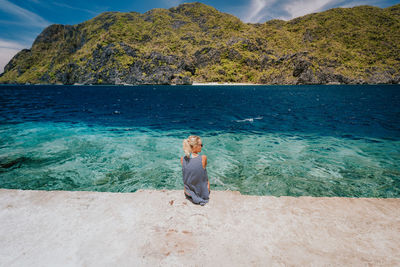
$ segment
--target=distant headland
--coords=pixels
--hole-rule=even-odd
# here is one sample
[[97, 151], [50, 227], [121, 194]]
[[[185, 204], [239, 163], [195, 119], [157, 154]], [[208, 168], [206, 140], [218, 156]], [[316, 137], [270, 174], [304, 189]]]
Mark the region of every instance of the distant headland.
[[126, 13], [116, 12], [106, 12], [92, 19], [76, 25], [50, 25], [35, 40], [31, 48], [22, 50], [5, 66], [4, 71], [0, 76], [0, 83], [33, 84], [195, 84], [199, 83], [288, 84], [400, 84], [400, 4], [385, 8], [366, 6], [359, 6], [351, 8], [336, 8], [323, 12], [310, 14], [287, 21], [279, 20], [271, 20], [261, 24], [244, 23], [234, 16], [221, 12], [210, 6], [196, 2], [184, 4], [168, 9], [154, 9], [142, 14], [135, 12]]

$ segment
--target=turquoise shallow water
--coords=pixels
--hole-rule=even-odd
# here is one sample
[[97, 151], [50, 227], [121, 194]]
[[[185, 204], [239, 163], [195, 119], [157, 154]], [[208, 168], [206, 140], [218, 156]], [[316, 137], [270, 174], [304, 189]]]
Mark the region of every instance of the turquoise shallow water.
[[[230, 93], [229, 88], [200, 88], [207, 94], [216, 94], [216, 99], [200, 100], [202, 107], [189, 97], [175, 100], [183, 94], [197, 94], [199, 89], [183, 87], [168, 92], [168, 87], [95, 88], [98, 96], [104, 96], [92, 103], [88, 100], [93, 93], [83, 87], [74, 95], [75, 87], [26, 88], [0, 87], [3, 93], [1, 98], [0, 151], [0, 188], [11, 188], [51, 190], [77, 190], [131, 192], [144, 188], [163, 189], [182, 189], [183, 185], [179, 158], [182, 154], [182, 139], [191, 134], [199, 134], [203, 140], [203, 153], [209, 157], [208, 172], [212, 190], [238, 190], [243, 194], [262, 195], [374, 197], [400, 197], [400, 170], [399, 97], [399, 87], [356, 88], [356, 92], [347, 92], [354, 87], [327, 87], [271, 87], [251, 89], [247, 88], [235, 88], [233, 94], [242, 97], [227, 103], [220, 95]], [[142, 104], [134, 104], [129, 108], [122, 101], [144, 99]], [[331, 90], [344, 90], [345, 94], [333, 99]], [[348, 101], [346, 111], [339, 107], [344, 101]], [[169, 106], [165, 102], [180, 101]], [[174, 110], [175, 105], [180, 105], [180, 109]], [[204, 95], [199, 92], [198, 99]]]

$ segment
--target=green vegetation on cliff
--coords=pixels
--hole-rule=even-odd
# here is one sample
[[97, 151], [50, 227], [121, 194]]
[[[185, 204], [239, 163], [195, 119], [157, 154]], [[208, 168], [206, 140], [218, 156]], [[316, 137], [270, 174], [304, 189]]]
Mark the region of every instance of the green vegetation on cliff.
[[194, 82], [241, 82], [273, 84], [326, 83], [334, 82], [345, 83], [400, 83], [400, 4], [384, 9], [368, 6], [360, 6], [352, 8], [338, 8], [297, 18], [290, 21], [272, 20], [262, 24], [243, 23], [237, 18], [200, 3], [188, 3], [169, 9], [154, 9], [143, 14], [132, 12], [128, 13], [106, 12], [88, 21], [75, 25], [50, 25], [35, 40], [30, 50], [22, 50], [9, 62], [0, 78], [0, 83], [35, 83], [134, 84], [184, 84]]

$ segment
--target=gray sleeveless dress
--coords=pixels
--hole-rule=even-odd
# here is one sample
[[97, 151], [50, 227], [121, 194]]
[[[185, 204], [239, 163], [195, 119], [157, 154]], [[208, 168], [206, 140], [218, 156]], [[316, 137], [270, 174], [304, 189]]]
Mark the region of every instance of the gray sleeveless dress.
[[190, 194], [192, 199], [192, 202], [196, 204], [203, 204], [208, 203], [209, 199], [208, 183], [208, 179], [207, 170], [202, 167], [202, 156], [200, 155], [194, 158], [187, 158], [186, 155], [183, 159], [182, 171], [183, 177], [183, 181], [186, 192]]

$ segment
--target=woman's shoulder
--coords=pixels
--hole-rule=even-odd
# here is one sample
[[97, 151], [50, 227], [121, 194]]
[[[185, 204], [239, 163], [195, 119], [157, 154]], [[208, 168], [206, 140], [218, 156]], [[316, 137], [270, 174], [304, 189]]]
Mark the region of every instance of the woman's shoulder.
[[202, 165], [205, 170], [207, 163], [207, 156], [206, 155], [202, 155]]

